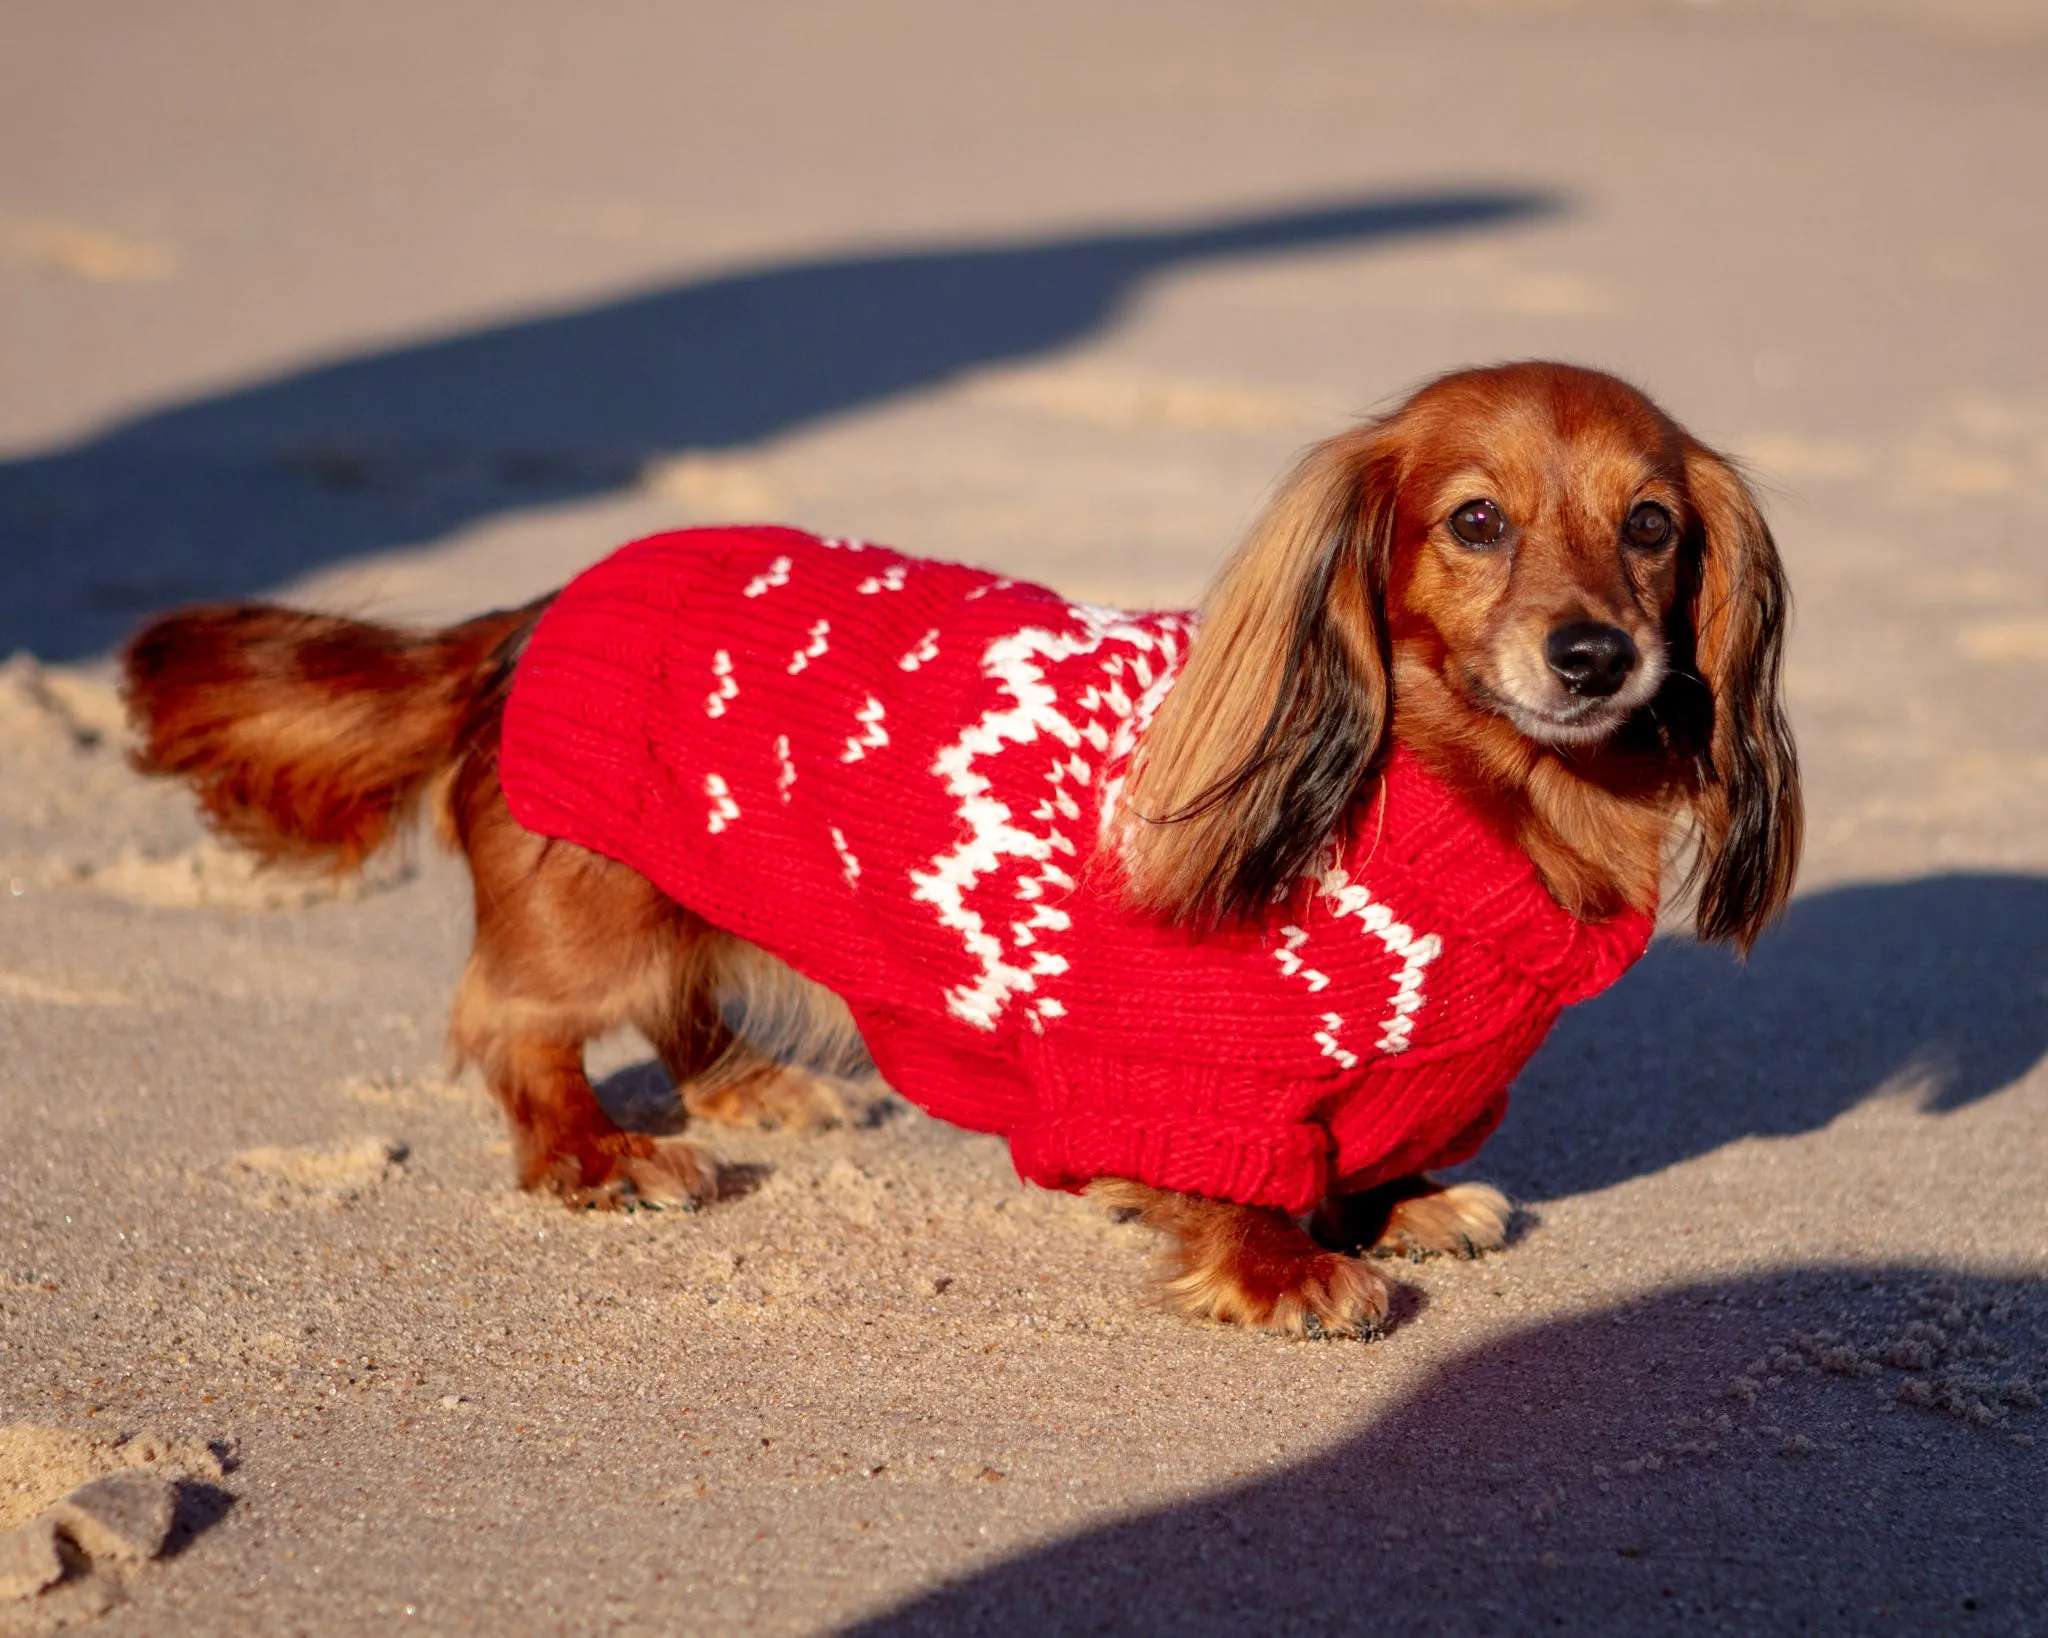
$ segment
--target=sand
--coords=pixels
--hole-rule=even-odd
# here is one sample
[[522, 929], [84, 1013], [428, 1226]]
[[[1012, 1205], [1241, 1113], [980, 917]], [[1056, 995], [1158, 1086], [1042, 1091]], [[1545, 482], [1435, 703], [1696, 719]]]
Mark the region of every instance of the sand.
[[[292, 13], [230, 0], [208, 7], [17, 7], [0, 75], [0, 658], [0, 860], [0, 1526], [30, 1526], [84, 1480], [138, 1466], [180, 1487], [167, 1551], [0, 1606], [0, 1630], [250, 1633], [1546, 1631], [2040, 1631], [2048, 1601], [2048, 830], [2048, 328], [2048, 20], [2038, 4], [1601, 3], [563, 8], [432, 3]], [[1521, 1203], [1515, 1244], [1481, 1262], [1398, 1264], [1398, 1325], [1375, 1344], [1299, 1344], [1182, 1323], [1145, 1307], [1147, 1232], [1016, 1182], [1001, 1147], [876, 1097], [837, 1132], [710, 1135], [752, 1189], [701, 1213], [576, 1214], [519, 1194], [489, 1098], [445, 1071], [441, 1029], [469, 915], [461, 873], [421, 842], [350, 887], [255, 872], [126, 767], [108, 653], [143, 612], [188, 597], [284, 592], [326, 607], [436, 620], [533, 596], [632, 534], [687, 521], [771, 517], [1026, 574], [1103, 602], [1188, 600], [1298, 447], [1441, 367], [1536, 354], [1623, 370], [1756, 472], [1799, 600], [1789, 688], [1810, 785], [1811, 845], [1795, 911], [1744, 969], [1675, 938], [1555, 1033], [1473, 1173]], [[605, 1099], [649, 1130], [678, 1118], [643, 1042], [597, 1049]]]

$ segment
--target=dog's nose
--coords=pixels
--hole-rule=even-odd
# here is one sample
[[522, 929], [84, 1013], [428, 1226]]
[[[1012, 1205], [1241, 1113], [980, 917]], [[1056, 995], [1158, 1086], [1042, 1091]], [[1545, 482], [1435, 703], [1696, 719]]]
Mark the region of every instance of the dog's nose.
[[1604, 697], [1617, 692], [1635, 665], [1638, 652], [1627, 632], [1605, 624], [1585, 621], [1564, 624], [1550, 632], [1545, 647], [1548, 665], [1572, 694], [1589, 697]]

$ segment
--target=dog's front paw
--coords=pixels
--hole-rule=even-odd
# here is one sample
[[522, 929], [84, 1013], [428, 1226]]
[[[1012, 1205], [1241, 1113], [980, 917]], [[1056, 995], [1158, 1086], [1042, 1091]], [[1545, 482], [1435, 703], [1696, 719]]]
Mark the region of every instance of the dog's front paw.
[[1433, 1254], [1450, 1254], [1470, 1258], [1505, 1248], [1513, 1209], [1505, 1194], [1489, 1185], [1462, 1182], [1397, 1202], [1390, 1214], [1387, 1228], [1371, 1248], [1373, 1256], [1406, 1256], [1415, 1259]]
[[1441, 1254], [1470, 1258], [1505, 1247], [1514, 1209], [1504, 1193], [1480, 1183], [1441, 1184], [1427, 1174], [1418, 1174], [1359, 1194], [1332, 1199], [1317, 1212], [1313, 1227], [1318, 1239], [1329, 1245], [1360, 1249], [1377, 1258], [1405, 1257], [1413, 1262]]
[[1384, 1327], [1395, 1288], [1368, 1262], [1321, 1247], [1287, 1212], [1168, 1191], [1124, 1179], [1102, 1178], [1089, 1185], [1089, 1196], [1166, 1234], [1172, 1241], [1157, 1294], [1161, 1305], [1184, 1315], [1305, 1338], [1376, 1336]]
[[1248, 1326], [1296, 1338], [1375, 1338], [1385, 1326], [1393, 1289], [1385, 1277], [1363, 1260], [1332, 1252], [1318, 1251], [1281, 1257], [1246, 1252], [1184, 1269], [1163, 1284], [1161, 1294], [1167, 1305], [1192, 1317]]
[[624, 1132], [598, 1138], [588, 1153], [562, 1159], [548, 1180], [572, 1209], [614, 1210], [634, 1207], [691, 1210], [718, 1197], [718, 1168], [707, 1156], [685, 1139]]

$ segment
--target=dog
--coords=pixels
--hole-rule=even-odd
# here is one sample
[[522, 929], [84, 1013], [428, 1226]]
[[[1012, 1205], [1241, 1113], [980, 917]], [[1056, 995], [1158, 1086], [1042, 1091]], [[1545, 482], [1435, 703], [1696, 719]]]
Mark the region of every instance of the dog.
[[1789, 597], [1773, 537], [1738, 470], [1616, 377], [1559, 363], [1455, 371], [1304, 455], [1195, 615], [1123, 615], [966, 569], [774, 528], [684, 531], [627, 547], [550, 599], [425, 633], [253, 603], [200, 606], [154, 619], [122, 656], [138, 769], [190, 782], [210, 823], [266, 860], [352, 870], [425, 804], [475, 883], [475, 944], [453, 1004], [453, 1051], [480, 1067], [513, 1127], [519, 1183], [577, 1205], [696, 1204], [718, 1196], [718, 1166], [689, 1139], [621, 1131], [597, 1104], [582, 1063], [587, 1039], [629, 1021], [651, 1039], [694, 1119], [793, 1127], [829, 1125], [842, 1111], [809, 1063], [858, 1032], [887, 1081], [944, 1119], [1005, 1134], [1026, 1179], [1090, 1192], [1168, 1238], [1159, 1298], [1179, 1313], [1300, 1336], [1374, 1335], [1394, 1291], [1378, 1260], [1504, 1246], [1511, 1210], [1497, 1190], [1432, 1175], [1471, 1156], [1501, 1117], [1509, 1083], [1564, 1006], [1608, 984], [1645, 948], [1665, 875], [1675, 870], [1698, 937], [1747, 949], [1788, 900], [1802, 837], [1799, 777], [1779, 680]]

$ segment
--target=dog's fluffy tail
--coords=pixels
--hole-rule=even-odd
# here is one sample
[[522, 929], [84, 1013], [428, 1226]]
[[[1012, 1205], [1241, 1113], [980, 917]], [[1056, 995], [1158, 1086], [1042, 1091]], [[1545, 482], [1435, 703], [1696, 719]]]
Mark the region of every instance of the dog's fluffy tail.
[[262, 604], [208, 604], [160, 616], [141, 630], [123, 650], [124, 698], [140, 740], [131, 759], [141, 772], [185, 779], [210, 823], [264, 860], [351, 871], [409, 821], [430, 781], [457, 760], [477, 706], [500, 692], [542, 604], [493, 613], [441, 631], [418, 632]]

